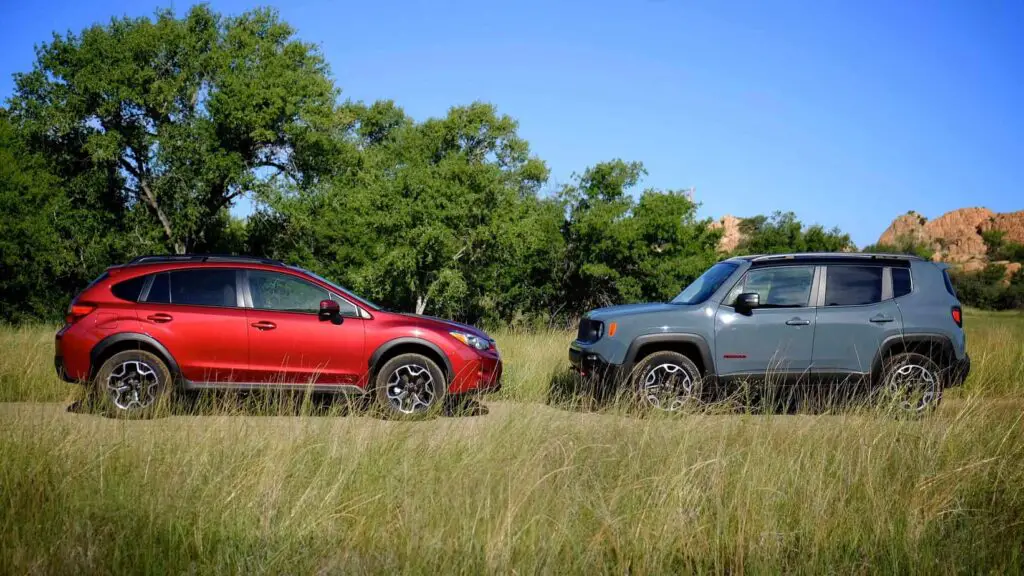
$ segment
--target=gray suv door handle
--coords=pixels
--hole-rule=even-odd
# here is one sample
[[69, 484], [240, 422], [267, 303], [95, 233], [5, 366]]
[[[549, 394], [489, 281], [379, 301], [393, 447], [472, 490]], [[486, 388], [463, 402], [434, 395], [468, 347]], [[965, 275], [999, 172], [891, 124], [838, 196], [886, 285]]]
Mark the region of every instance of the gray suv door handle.
[[879, 314], [870, 318], [870, 322], [877, 323], [882, 323], [893, 322], [895, 318]]
[[793, 318], [785, 322], [787, 325], [794, 326], [800, 326], [809, 325], [811, 321], [807, 320], [798, 318]]

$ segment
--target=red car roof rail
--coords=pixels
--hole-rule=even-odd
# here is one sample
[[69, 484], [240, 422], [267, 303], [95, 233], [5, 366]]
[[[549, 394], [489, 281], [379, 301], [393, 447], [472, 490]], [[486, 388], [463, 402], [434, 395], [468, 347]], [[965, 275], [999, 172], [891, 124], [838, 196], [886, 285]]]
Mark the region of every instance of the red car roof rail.
[[141, 264], [171, 262], [253, 262], [269, 265], [285, 266], [284, 262], [278, 260], [260, 257], [240, 255], [218, 254], [169, 254], [167, 255], [146, 255], [137, 257], [128, 262], [128, 265]]

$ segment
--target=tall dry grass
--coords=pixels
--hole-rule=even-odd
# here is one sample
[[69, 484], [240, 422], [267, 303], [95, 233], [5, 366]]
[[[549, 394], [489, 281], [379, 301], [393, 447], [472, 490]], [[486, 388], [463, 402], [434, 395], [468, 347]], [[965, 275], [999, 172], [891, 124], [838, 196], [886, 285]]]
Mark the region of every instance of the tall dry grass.
[[1024, 373], [1024, 318], [973, 313], [966, 318], [975, 371], [965, 388], [948, 395], [941, 409], [929, 418], [909, 422], [869, 410], [816, 414], [632, 416], [613, 409], [593, 414], [544, 405], [552, 375], [564, 370], [569, 333], [498, 333], [498, 342], [508, 364], [506, 386], [487, 414], [411, 423], [386, 422], [338, 408], [317, 409], [310, 403], [215, 402], [197, 407], [194, 413], [138, 422], [66, 412], [67, 401], [70, 388], [51, 376], [52, 333], [44, 328], [0, 329], [0, 399], [34, 403], [0, 404], [0, 571], [11, 573], [488, 573], [672, 573], [707, 572], [878, 573], [1021, 572], [1024, 565]]

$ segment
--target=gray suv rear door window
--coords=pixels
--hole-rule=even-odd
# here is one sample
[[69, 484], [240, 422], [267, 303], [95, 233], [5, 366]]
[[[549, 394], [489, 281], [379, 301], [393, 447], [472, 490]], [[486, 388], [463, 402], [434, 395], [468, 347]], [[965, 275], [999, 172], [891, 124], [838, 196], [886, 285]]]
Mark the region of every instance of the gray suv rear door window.
[[882, 286], [883, 268], [878, 266], [857, 266], [829, 265], [827, 268], [825, 294], [825, 306], [844, 306], [863, 305], [877, 303], [882, 300]]

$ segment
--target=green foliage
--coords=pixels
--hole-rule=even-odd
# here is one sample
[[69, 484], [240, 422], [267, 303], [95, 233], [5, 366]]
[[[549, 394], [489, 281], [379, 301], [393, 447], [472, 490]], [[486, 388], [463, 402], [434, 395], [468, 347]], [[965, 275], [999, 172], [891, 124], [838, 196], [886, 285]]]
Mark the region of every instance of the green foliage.
[[760, 215], [743, 219], [740, 224], [742, 239], [735, 250], [736, 254], [772, 254], [792, 252], [835, 252], [852, 250], [854, 246], [848, 234], [844, 234], [837, 228], [827, 229], [817, 224], [806, 227], [798, 220], [793, 212], [784, 212], [776, 211], [770, 216]]
[[548, 173], [542, 161], [530, 156], [528, 143], [517, 135], [517, 122], [484, 103], [452, 108], [445, 117], [415, 124], [390, 102], [369, 105], [347, 104], [344, 109], [351, 122], [347, 137], [360, 152], [360, 169], [313, 189], [272, 197], [266, 210], [255, 216], [250, 232], [253, 249], [306, 264], [321, 273], [348, 283], [356, 290], [396, 308], [459, 317], [507, 319], [519, 312], [543, 309], [555, 299], [557, 283], [551, 263], [560, 259], [560, 205], [536, 196]]
[[293, 30], [271, 10], [256, 10], [235, 18], [224, 18], [202, 5], [193, 8], [180, 20], [169, 10], [159, 12], [155, 18], [114, 19], [106, 26], [95, 25], [78, 34], [56, 36], [38, 49], [34, 70], [14, 76], [17, 87], [11, 109], [34, 148], [64, 163], [85, 163], [108, 172], [116, 183], [109, 191], [126, 211], [139, 212], [162, 230], [165, 244], [177, 252], [209, 249], [224, 222], [223, 213], [241, 194], [261, 194], [281, 182], [304, 183], [334, 157], [335, 142], [328, 137], [336, 94], [325, 62], [315, 47], [293, 39]]
[[[484, 102], [451, 108], [445, 116], [416, 122], [392, 101], [339, 103], [325, 60], [314, 46], [296, 39], [293, 30], [269, 9], [227, 18], [200, 4], [178, 19], [167, 9], [150, 18], [118, 18], [75, 34], [57, 35], [38, 49], [34, 70], [16, 76], [16, 92], [0, 127], [0, 217], [5, 233], [0, 240], [2, 320], [58, 317], [72, 295], [106, 267], [139, 254], [178, 251], [248, 253], [276, 257], [311, 269], [389, 307], [491, 324], [534, 325], [569, 319], [597, 306], [670, 299], [718, 258], [720, 232], [696, 216], [697, 205], [679, 191], [638, 188], [645, 173], [642, 163], [617, 160], [592, 165], [554, 194], [541, 194], [549, 170], [519, 134], [517, 122]], [[805, 227], [789, 212], [745, 219], [740, 252], [839, 251], [853, 248], [847, 235], [815, 225]], [[242, 194], [254, 201], [255, 213], [243, 221], [229, 216], [229, 209]]]
[[862, 252], [869, 253], [876, 253], [899, 254], [915, 255], [927, 260], [931, 260], [934, 253], [931, 247], [917, 240], [911, 235], [901, 235], [895, 239], [894, 244], [888, 244], [878, 243], [866, 246], [862, 250]]
[[951, 277], [960, 300], [966, 305], [982, 309], [997, 310], [1015, 309], [1024, 308], [1024, 269], [1019, 269], [1012, 274], [1007, 274], [1007, 266], [1000, 264], [990, 264], [981, 270], [974, 272], [953, 272]]
[[992, 228], [987, 230], [981, 231], [981, 235], [986, 247], [986, 252], [989, 259], [993, 261], [1001, 261], [1024, 262], [1024, 244], [1014, 242], [1005, 238], [1005, 231]]
[[31, 318], [54, 320], [62, 316], [73, 293], [89, 282], [111, 263], [120, 260], [132, 245], [143, 251], [151, 242], [105, 193], [109, 190], [110, 178], [108, 174], [92, 169], [55, 171], [43, 155], [31, 152], [5, 110], [0, 109], [0, 231], [0, 316], [0, 321], [16, 322]]
[[560, 197], [567, 207], [568, 219], [563, 226], [566, 245], [565, 298], [570, 310], [577, 313], [593, 307], [639, 301], [667, 301], [717, 259], [714, 251], [721, 233], [709, 228], [710, 221], [696, 219], [696, 205], [681, 191], [645, 190], [637, 201], [631, 193], [646, 173], [641, 163], [616, 160], [592, 166], [561, 190]]

